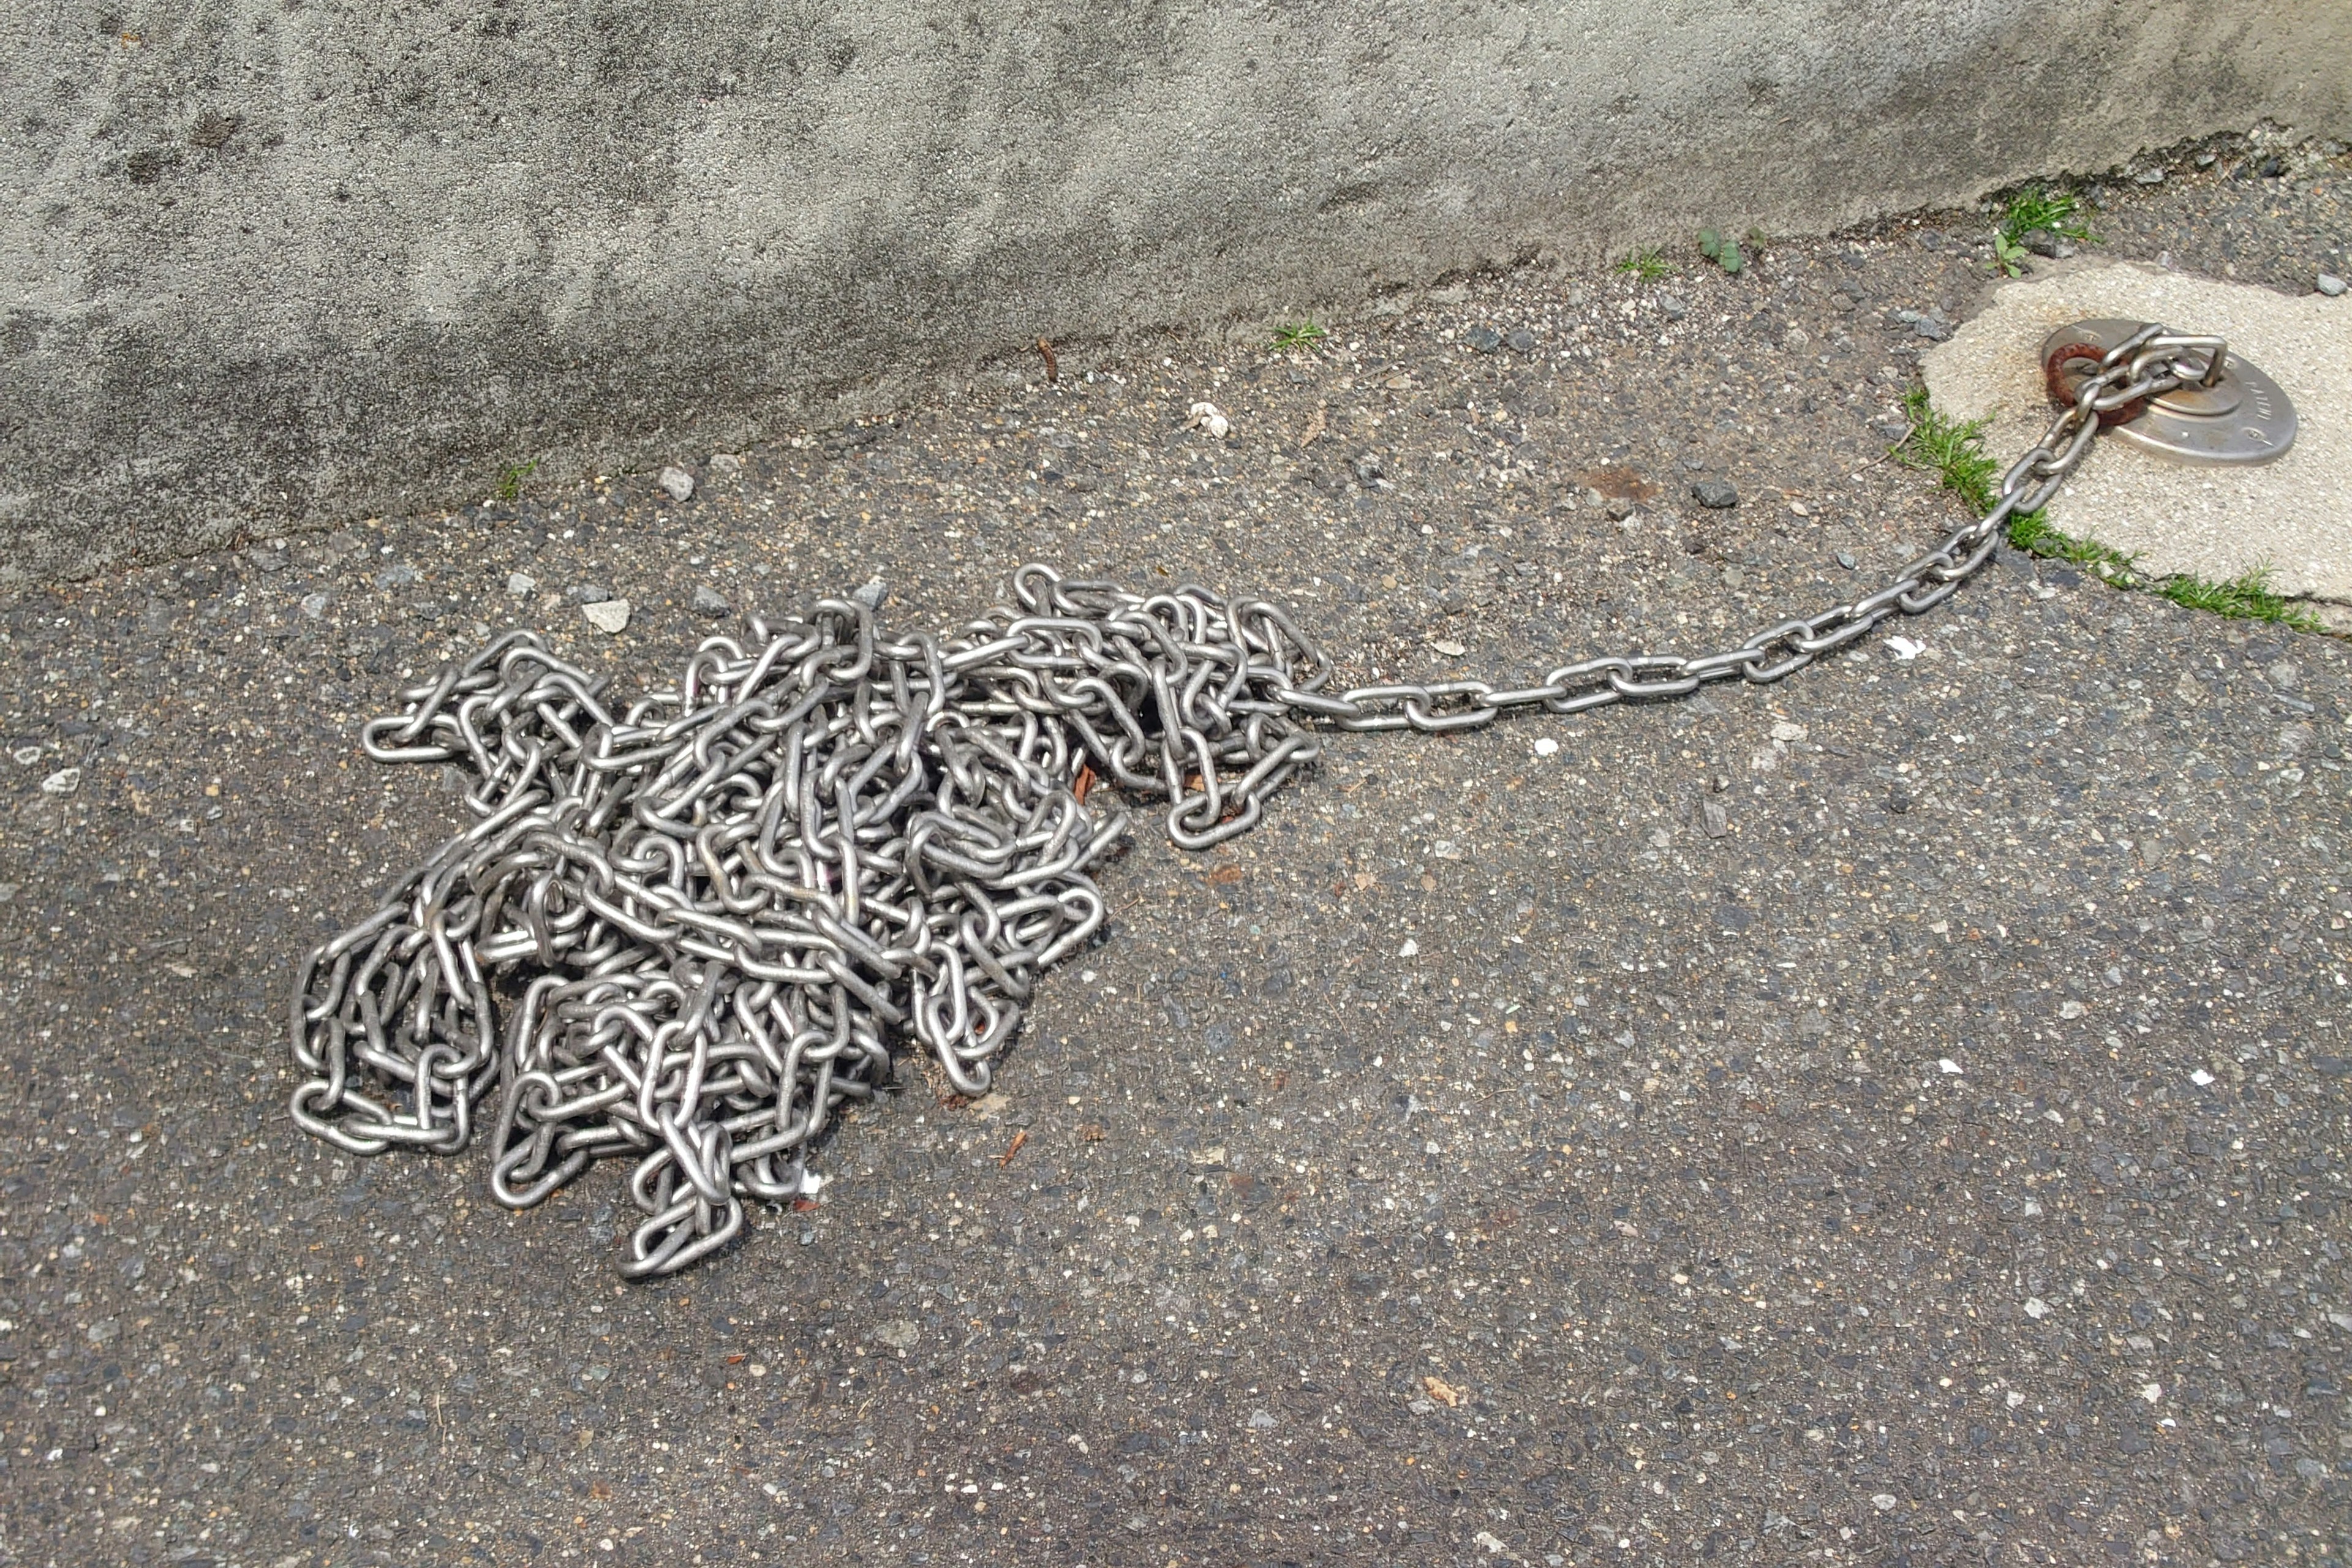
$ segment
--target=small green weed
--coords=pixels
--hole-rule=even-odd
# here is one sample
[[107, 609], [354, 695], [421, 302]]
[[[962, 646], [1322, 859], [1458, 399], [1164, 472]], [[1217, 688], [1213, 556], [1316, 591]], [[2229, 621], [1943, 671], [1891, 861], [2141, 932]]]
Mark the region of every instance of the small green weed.
[[1328, 336], [1326, 329], [1310, 320], [1281, 327], [1274, 335], [1273, 349], [1279, 353], [1309, 352]]
[[1621, 260], [1616, 267], [1616, 270], [1634, 277], [1642, 282], [1654, 282], [1670, 276], [1673, 269], [1664, 259], [1662, 247], [1650, 247], [1638, 251]]
[[494, 499], [501, 503], [511, 503], [519, 498], [523, 485], [539, 465], [536, 458], [509, 467], [505, 469], [494, 490]]
[[2027, 251], [2021, 246], [1996, 230], [1993, 239], [1994, 258], [1997, 269], [2007, 277], [2014, 278], [2022, 276], [2027, 267]]
[[2011, 277], [2021, 275], [2026, 265], [2023, 236], [2043, 229], [2062, 239], [2088, 242], [2096, 237], [2083, 219], [2081, 200], [2071, 193], [2048, 191], [2039, 185], [2027, 187], [2011, 198], [1996, 221], [1994, 239], [1995, 265], [2000, 271]]
[[[2219, 584], [2182, 574], [2153, 579], [2138, 572], [2134, 557], [2095, 541], [2074, 538], [2051, 526], [2044, 513], [2038, 511], [2011, 518], [2007, 528], [2008, 543], [2023, 552], [2083, 567], [2116, 588], [2150, 590], [2178, 605], [2232, 618], [2262, 620], [2308, 633], [2323, 629], [2310, 612], [2296, 608], [2268, 586], [2268, 569], [2262, 566], [2234, 580]], [[1996, 488], [2002, 466], [1983, 451], [1984, 421], [1954, 422], [1933, 408], [1924, 388], [1914, 388], [1904, 399], [1911, 430], [1892, 450], [1906, 465], [1937, 474], [1940, 483], [1977, 511], [1989, 511], [1998, 500]]]
[[1747, 259], [1738, 243], [1721, 235], [1709, 227], [1699, 234], [1699, 248], [1702, 255], [1716, 262], [1727, 274], [1736, 276], [1745, 268]]

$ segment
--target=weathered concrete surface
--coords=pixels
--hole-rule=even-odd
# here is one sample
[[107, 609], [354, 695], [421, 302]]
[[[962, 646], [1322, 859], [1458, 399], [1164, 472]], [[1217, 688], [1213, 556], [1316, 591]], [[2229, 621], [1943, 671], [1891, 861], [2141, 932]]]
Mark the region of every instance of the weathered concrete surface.
[[677, 457], [753, 437], [818, 398], [889, 395], [892, 379], [1061, 338], [1250, 317], [1559, 248], [1584, 256], [1711, 223], [1792, 233], [1943, 202], [2050, 167], [2103, 168], [2152, 145], [2272, 118], [2337, 136], [2352, 122], [2352, 15], [2336, 0], [2163, 0], [2121, 7], [2001, 0], [1973, 5], [1772, 0], [1733, 15], [1716, 4], [1332, 4], [1293, 9], [977, 8], [914, 0], [839, 8], [719, 0], [526, 10], [512, 0], [451, 8], [229, 0], [73, 7], [5, 0], [8, 222], [0, 236], [5, 570], [68, 574], [320, 521], [479, 498], [510, 465], [536, 459], [542, 480]]
[[[1514, 685], [1587, 653], [1707, 647], [1876, 586], [1965, 514], [1930, 476], [1885, 459], [1877, 368], [1924, 341], [1894, 310], [1956, 308], [1982, 278], [1975, 223], [1781, 247], [1739, 277], [1496, 279], [1294, 356], [1192, 344], [919, 404], [864, 443], [751, 451], [677, 504], [648, 476], [0, 596], [0, 1560], [12, 1568], [1466, 1568], [2340, 1565], [2352, 1549], [2345, 1373], [2352, 1341], [2352, 643], [2229, 622], [2010, 555], [1945, 605], [1776, 685], [1434, 739], [1345, 733], [1226, 850], [1177, 853], [1148, 811], [1102, 883], [1112, 926], [1042, 980], [992, 1101], [943, 1105], [917, 1068], [820, 1150], [814, 1206], [761, 1210], [746, 1240], [677, 1279], [616, 1286], [632, 1205], [609, 1167], [521, 1216], [487, 1197], [490, 1153], [345, 1160], [288, 1123], [283, 1009], [295, 960], [468, 817], [436, 769], [370, 767], [354, 730], [447, 653], [521, 626], [633, 692], [720, 626], [707, 595], [760, 612], [885, 578], [890, 626], [954, 626], [1028, 558], [1133, 584], [1201, 581], [1278, 600], [1359, 679], [1487, 674]], [[2252, 181], [2177, 179], [2097, 215], [2117, 254], [2231, 241], [2242, 275], [2302, 272], [2348, 225], [2352, 168], [2315, 180], [2300, 215]], [[565, 591], [594, 583], [632, 602], [627, 629], [605, 636]], [[1650, 496], [1621, 521], [1591, 506], [1580, 475]], [[1229, 440], [1181, 426], [1197, 398], [1229, 411]], [[1735, 483], [1738, 507], [1692, 506], [1697, 479]]]
[[2217, 333], [2283, 386], [2296, 405], [2301, 426], [2294, 446], [2277, 462], [2252, 468], [2200, 468], [2168, 463], [2117, 440], [2102, 442], [2049, 506], [2053, 527], [2130, 552], [2149, 574], [2188, 574], [2220, 583], [2266, 568], [2279, 592], [2352, 606], [2352, 299], [2291, 298], [2266, 289], [2178, 274], [2143, 264], [2095, 263], [2002, 286], [1986, 309], [1922, 360], [1934, 405], [1956, 419], [1990, 418], [1987, 448], [2006, 459], [2032, 446], [2052, 415], [2039, 378], [2036, 350], [2051, 331], [2071, 321], [2104, 317], [2161, 321], [2183, 331]]

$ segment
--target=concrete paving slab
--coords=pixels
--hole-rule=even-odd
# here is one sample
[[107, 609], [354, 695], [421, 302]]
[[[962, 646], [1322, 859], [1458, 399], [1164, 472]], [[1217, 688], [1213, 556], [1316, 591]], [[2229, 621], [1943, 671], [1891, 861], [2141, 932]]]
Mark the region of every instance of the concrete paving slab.
[[2053, 414], [2042, 390], [2036, 350], [2049, 332], [2074, 321], [2103, 317], [2160, 321], [2181, 331], [2219, 333], [2284, 387], [2297, 406], [2302, 428], [2292, 450], [2275, 463], [2248, 468], [2199, 468], [2169, 463], [2118, 441], [2102, 442], [2050, 507], [2053, 527], [2133, 553], [2145, 572], [2225, 581], [2266, 567], [2280, 592], [2352, 607], [2352, 301], [2313, 293], [2297, 298], [2258, 287], [2190, 276], [2140, 263], [2080, 262], [1997, 288], [1985, 309], [1923, 358], [1924, 375], [1935, 407], [1955, 418], [1990, 417], [1988, 450], [2005, 462], [2032, 444]]

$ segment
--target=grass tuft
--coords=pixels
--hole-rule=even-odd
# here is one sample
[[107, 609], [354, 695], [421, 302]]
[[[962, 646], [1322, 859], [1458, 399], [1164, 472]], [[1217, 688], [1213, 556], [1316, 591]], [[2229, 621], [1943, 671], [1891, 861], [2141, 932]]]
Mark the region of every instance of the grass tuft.
[[504, 471], [494, 490], [494, 499], [500, 503], [511, 504], [519, 498], [522, 486], [538, 466], [538, 461], [534, 459], [508, 467]]
[[1278, 329], [1273, 340], [1273, 349], [1278, 353], [1309, 352], [1328, 336], [1327, 330], [1311, 320], [1290, 324]]
[[[2231, 618], [2263, 621], [2303, 632], [2319, 632], [2323, 626], [2310, 612], [2297, 607], [2270, 587], [2266, 565], [2221, 584], [2181, 574], [2152, 578], [2138, 572], [2134, 557], [2095, 541], [2074, 538], [2053, 527], [2042, 511], [2011, 517], [2007, 527], [2008, 542], [2020, 552], [2084, 568], [2116, 588], [2149, 590], [2179, 605]], [[1910, 432], [1891, 449], [1906, 465], [1936, 474], [1940, 483], [1978, 512], [1990, 511], [1998, 500], [1996, 487], [2003, 467], [1983, 450], [1985, 421], [1955, 422], [1931, 407], [1925, 388], [1914, 388], [1904, 399]]]
[[1996, 226], [2002, 237], [2013, 244], [2033, 230], [2044, 229], [2063, 239], [2089, 242], [2095, 237], [2083, 219], [2081, 200], [2071, 193], [2048, 191], [2039, 186], [2029, 186], [2010, 200]]
[[1650, 247], [1630, 255], [1616, 265], [1616, 270], [1634, 277], [1643, 283], [1658, 281], [1671, 275], [1672, 268], [1664, 259], [1662, 247]]
[[2039, 185], [2027, 187], [2011, 198], [1996, 220], [1993, 245], [1996, 269], [2011, 278], [2025, 272], [2028, 254], [2021, 237], [2037, 230], [2046, 230], [2063, 239], [2089, 242], [2096, 237], [2083, 220], [2081, 200], [2071, 193], [2048, 191]]

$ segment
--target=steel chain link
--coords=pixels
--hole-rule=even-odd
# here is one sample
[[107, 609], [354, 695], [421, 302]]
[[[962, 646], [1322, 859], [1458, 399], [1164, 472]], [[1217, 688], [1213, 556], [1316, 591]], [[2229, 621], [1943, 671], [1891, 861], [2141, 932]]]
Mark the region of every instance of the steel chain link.
[[1559, 713], [1685, 695], [1715, 679], [1770, 684], [1867, 634], [1889, 616], [1929, 610], [1985, 566], [2009, 519], [2038, 510], [2082, 460], [2106, 415], [2182, 382], [2170, 353], [2198, 343], [2150, 327], [2106, 355], [2039, 442], [2003, 474], [1998, 504], [1863, 598], [1768, 626], [1720, 653], [1591, 658], [1515, 689], [1474, 679], [1328, 690], [1333, 667], [1280, 608], [1188, 586], [1148, 596], [1024, 565], [1004, 605], [948, 637], [884, 633], [864, 604], [825, 599], [801, 617], [704, 641], [671, 687], [614, 711], [606, 685], [518, 631], [399, 694], [404, 710], [364, 725], [362, 745], [375, 761], [454, 763], [470, 771], [469, 826], [398, 882], [373, 915], [305, 955], [291, 996], [295, 1122], [354, 1155], [406, 1147], [454, 1153], [489, 1128], [494, 1197], [518, 1210], [541, 1202], [604, 1157], [633, 1161], [628, 1190], [641, 1214], [622, 1271], [643, 1277], [683, 1268], [740, 1233], [747, 1199], [782, 1203], [804, 1192], [808, 1152], [845, 1103], [868, 1099], [891, 1078], [893, 1040], [919, 1043], [955, 1094], [984, 1095], [1040, 974], [1098, 931], [1106, 906], [1089, 873], [1124, 836], [1128, 814], [1090, 797], [1094, 783], [1165, 804], [1163, 830], [1181, 847], [1202, 849], [1253, 827], [1272, 794], [1319, 754], [1317, 721], [1342, 730], [1462, 731], [1527, 707]]

